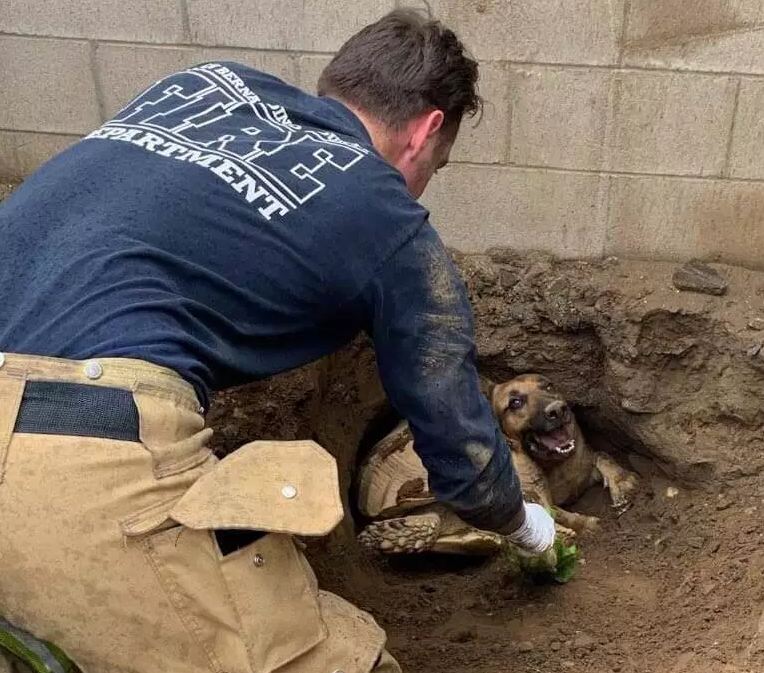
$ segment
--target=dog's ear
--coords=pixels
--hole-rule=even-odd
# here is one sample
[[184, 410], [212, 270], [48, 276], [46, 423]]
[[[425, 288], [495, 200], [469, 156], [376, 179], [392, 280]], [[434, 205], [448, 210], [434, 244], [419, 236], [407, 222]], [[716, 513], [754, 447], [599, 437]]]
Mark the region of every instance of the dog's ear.
[[485, 377], [481, 376], [479, 377], [480, 385], [480, 389], [482, 393], [488, 400], [493, 407], [493, 397], [494, 391], [497, 386], [495, 382]]

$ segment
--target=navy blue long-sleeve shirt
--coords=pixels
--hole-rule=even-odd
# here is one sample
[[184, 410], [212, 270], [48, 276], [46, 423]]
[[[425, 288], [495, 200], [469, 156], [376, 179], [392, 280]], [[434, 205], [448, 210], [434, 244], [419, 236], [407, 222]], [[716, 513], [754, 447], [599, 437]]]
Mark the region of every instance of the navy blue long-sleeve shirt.
[[506, 444], [479, 387], [475, 366], [472, 317], [465, 289], [425, 211], [410, 195], [403, 179], [374, 149], [362, 122], [340, 102], [308, 95], [274, 77], [235, 63], [207, 63], [169, 76], [145, 91], [103, 126], [40, 168], [0, 207], [0, 351], [73, 358], [134, 357], [168, 367], [193, 384], [205, 406], [211, 391], [258, 379], [305, 364], [335, 350], [364, 329], [373, 337], [381, 379], [395, 409], [411, 423], [416, 449], [426, 465], [434, 492], [474, 525], [499, 530], [519, 513], [523, 500]]

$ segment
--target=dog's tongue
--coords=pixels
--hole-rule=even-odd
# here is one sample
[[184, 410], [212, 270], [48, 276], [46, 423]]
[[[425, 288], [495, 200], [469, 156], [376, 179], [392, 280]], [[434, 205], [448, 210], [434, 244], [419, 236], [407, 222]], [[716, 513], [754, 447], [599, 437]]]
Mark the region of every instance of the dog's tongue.
[[543, 435], [538, 436], [538, 438], [545, 447], [549, 449], [556, 449], [567, 442], [569, 438], [567, 431], [563, 428], [552, 431]]

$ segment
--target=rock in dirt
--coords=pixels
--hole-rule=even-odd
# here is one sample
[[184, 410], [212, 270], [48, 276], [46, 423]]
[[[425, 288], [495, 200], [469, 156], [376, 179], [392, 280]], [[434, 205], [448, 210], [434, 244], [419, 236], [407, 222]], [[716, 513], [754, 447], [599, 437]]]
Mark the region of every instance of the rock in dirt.
[[728, 287], [728, 281], [717, 271], [708, 265], [693, 259], [675, 270], [673, 277], [673, 285], [680, 290], [689, 291], [720, 296], [726, 294]]
[[715, 505], [716, 510], [722, 511], [728, 508], [732, 505], [732, 501], [728, 498], [720, 494], [718, 497], [717, 503]]
[[756, 331], [760, 331], [764, 330], [764, 318], [755, 318], [748, 321], [747, 325], [749, 329]]
[[0, 201], [1, 201], [11, 194], [16, 185], [13, 183], [4, 182], [0, 182]]
[[518, 644], [518, 651], [522, 653], [528, 653], [534, 651], [534, 646], [532, 642], [528, 641], [523, 641]]
[[531, 264], [530, 267], [526, 270], [524, 278], [527, 281], [531, 281], [534, 279], [541, 277], [547, 277], [552, 268], [551, 264], [546, 261], [539, 261]]
[[581, 632], [574, 637], [573, 642], [573, 649], [592, 649], [596, 644], [596, 640], [590, 635], [584, 632]]
[[512, 288], [519, 283], [520, 279], [519, 275], [507, 269], [502, 269], [499, 276], [500, 282], [503, 288]]

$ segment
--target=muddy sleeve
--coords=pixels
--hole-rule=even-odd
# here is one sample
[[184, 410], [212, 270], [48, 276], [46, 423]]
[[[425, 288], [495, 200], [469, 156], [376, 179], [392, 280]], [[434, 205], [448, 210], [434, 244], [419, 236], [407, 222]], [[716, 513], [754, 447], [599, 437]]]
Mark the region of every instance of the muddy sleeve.
[[524, 519], [520, 484], [505, 440], [497, 425], [488, 401], [482, 393], [476, 369], [473, 318], [465, 287], [436, 232], [428, 223], [384, 265], [366, 289], [363, 297], [368, 317], [368, 329], [374, 341], [380, 375], [387, 394], [396, 411], [409, 422], [414, 436], [415, 449], [428, 471], [430, 487], [438, 499], [449, 504], [464, 520], [482, 529], [511, 533]]

